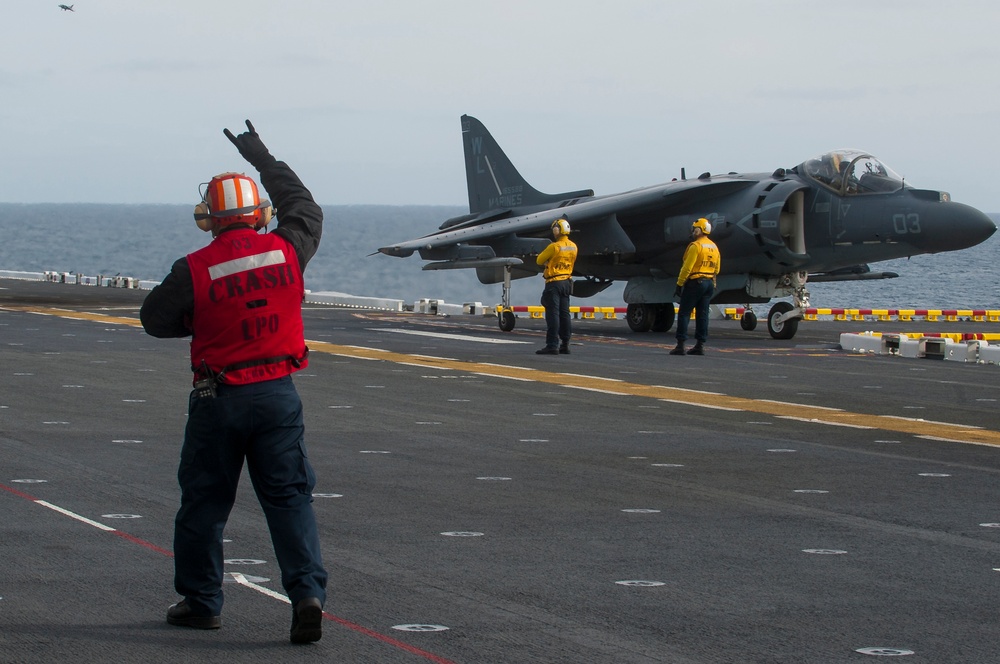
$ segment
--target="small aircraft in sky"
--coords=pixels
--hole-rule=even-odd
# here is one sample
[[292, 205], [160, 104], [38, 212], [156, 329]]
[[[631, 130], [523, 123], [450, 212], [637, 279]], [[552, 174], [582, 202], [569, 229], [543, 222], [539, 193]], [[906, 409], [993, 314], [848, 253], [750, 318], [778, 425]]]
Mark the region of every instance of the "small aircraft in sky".
[[[673, 293], [693, 221], [704, 216], [714, 227], [710, 235], [722, 254], [714, 304], [753, 304], [791, 295], [792, 302], [778, 301], [767, 315], [768, 332], [776, 339], [792, 339], [809, 303], [808, 282], [889, 279], [898, 274], [872, 271], [868, 263], [922, 254], [964, 249], [983, 242], [997, 230], [991, 218], [974, 208], [953, 201], [947, 192], [914, 188], [874, 156], [859, 150], [837, 150], [774, 172], [706, 174], [688, 180], [682, 168], [680, 180], [597, 197], [591, 189], [548, 195], [528, 185], [479, 119], [461, 116], [470, 213], [445, 221], [435, 233], [379, 248], [380, 253], [405, 258], [416, 252], [426, 261], [423, 270], [474, 268], [482, 284], [504, 283], [497, 323], [504, 332], [514, 328], [515, 318], [509, 302], [510, 280], [540, 274], [534, 259], [548, 244], [551, 223], [562, 217], [570, 222], [579, 252], [574, 271], [573, 297], [592, 297], [620, 279], [627, 281], [623, 294], [628, 326], [635, 332], [670, 330], [675, 320]], [[748, 305], [741, 322], [744, 330], [755, 329], [757, 318]]]
[[70, 5], [60, 4], [57, 6], [64, 11], [70, 11], [75, 12], [74, 7], [74, 5]]

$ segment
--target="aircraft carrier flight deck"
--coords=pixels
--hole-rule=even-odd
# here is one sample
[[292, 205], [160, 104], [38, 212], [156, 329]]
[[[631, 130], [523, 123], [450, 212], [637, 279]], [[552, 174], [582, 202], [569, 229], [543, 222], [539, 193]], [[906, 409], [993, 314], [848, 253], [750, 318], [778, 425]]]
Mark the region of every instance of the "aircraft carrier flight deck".
[[[262, 513], [246, 476], [226, 530], [226, 602], [218, 632], [169, 627], [164, 612], [174, 602], [172, 536], [179, 495], [176, 474], [190, 388], [188, 341], [147, 337], [137, 320], [145, 291], [0, 280], [0, 543], [0, 662], [102, 661], [575, 663], [860, 662], [883, 655], [937, 663], [1000, 662], [997, 601], [1000, 583], [1000, 366], [847, 353], [838, 342], [842, 331], [902, 331], [919, 323], [803, 321], [794, 340], [772, 340], [764, 326], [747, 333], [737, 320], [713, 320], [705, 357], [671, 357], [672, 334], [632, 333], [624, 321], [576, 320], [570, 355], [539, 356], [545, 321], [521, 316], [512, 332], [500, 332], [493, 317], [424, 315], [307, 305], [303, 311], [311, 363], [294, 377], [306, 408], [306, 445], [318, 478], [314, 501], [330, 583], [322, 641], [305, 647], [288, 644], [290, 615]], [[980, 322], [937, 323], [942, 331], [991, 332]]]

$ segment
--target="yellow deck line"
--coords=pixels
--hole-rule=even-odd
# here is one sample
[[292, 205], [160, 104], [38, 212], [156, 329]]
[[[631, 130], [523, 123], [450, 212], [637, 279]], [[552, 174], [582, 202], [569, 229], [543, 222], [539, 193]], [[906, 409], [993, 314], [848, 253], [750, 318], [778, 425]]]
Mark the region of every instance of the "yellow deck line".
[[310, 352], [321, 352], [346, 357], [384, 361], [522, 380], [664, 400], [677, 403], [758, 413], [824, 424], [871, 428], [922, 436], [928, 436], [960, 442], [1000, 446], [1000, 432], [963, 425], [834, 410], [826, 407], [752, 399], [712, 393], [693, 393], [688, 389], [624, 382], [619, 379], [593, 377], [500, 365], [439, 358], [421, 357], [377, 349], [341, 346], [324, 342], [309, 341]]
[[[351, 358], [390, 362], [434, 369], [454, 370], [469, 373], [608, 392], [718, 409], [742, 411], [823, 424], [870, 428], [965, 443], [1000, 446], [1000, 431], [962, 425], [890, 416], [848, 412], [822, 407], [709, 393], [695, 393], [687, 389], [626, 382], [622, 380], [563, 373], [487, 363], [415, 355], [362, 347], [340, 345], [317, 341], [307, 341], [310, 351]], [[91, 312], [77, 312], [64, 309], [6, 305], [1, 310], [18, 311], [76, 319], [141, 327], [139, 319], [112, 316]]]
[[119, 324], [137, 327], [142, 327], [138, 319], [130, 317], [118, 317], [100, 313], [75, 311], [67, 309], [44, 307], [38, 307], [15, 305], [0, 305], [0, 311], [12, 311], [57, 316], [62, 318]]

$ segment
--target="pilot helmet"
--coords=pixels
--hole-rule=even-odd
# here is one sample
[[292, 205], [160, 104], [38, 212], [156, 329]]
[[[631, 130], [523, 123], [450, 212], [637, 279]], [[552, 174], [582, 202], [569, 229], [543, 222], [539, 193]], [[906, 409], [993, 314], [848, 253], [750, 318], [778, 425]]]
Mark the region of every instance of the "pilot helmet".
[[711, 224], [708, 219], [704, 218], [698, 218], [692, 225], [692, 229], [697, 228], [703, 233], [707, 235], [711, 233], [712, 228]]
[[564, 218], [559, 218], [552, 223], [551, 227], [553, 234], [558, 236], [567, 235], [572, 231], [569, 222]]
[[230, 172], [214, 176], [211, 181], [201, 186], [202, 202], [195, 207], [194, 216], [199, 227], [208, 231], [232, 224], [244, 224], [259, 229], [269, 224], [273, 211], [269, 201], [261, 200], [257, 186], [253, 179], [239, 173]]

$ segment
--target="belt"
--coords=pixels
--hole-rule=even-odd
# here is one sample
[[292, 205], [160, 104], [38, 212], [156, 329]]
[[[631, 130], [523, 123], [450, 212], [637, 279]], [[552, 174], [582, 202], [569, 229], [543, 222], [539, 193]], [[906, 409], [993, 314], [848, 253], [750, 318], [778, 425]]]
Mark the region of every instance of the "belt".
[[217, 380], [221, 383], [225, 383], [225, 374], [230, 371], [241, 370], [269, 364], [275, 364], [290, 361], [294, 367], [299, 368], [302, 362], [308, 355], [308, 348], [306, 348], [304, 354], [299, 358], [289, 355], [275, 357], [241, 362], [228, 365], [216, 373], [211, 372], [203, 360], [203, 367], [192, 367], [196, 379], [201, 378], [211, 377]]

